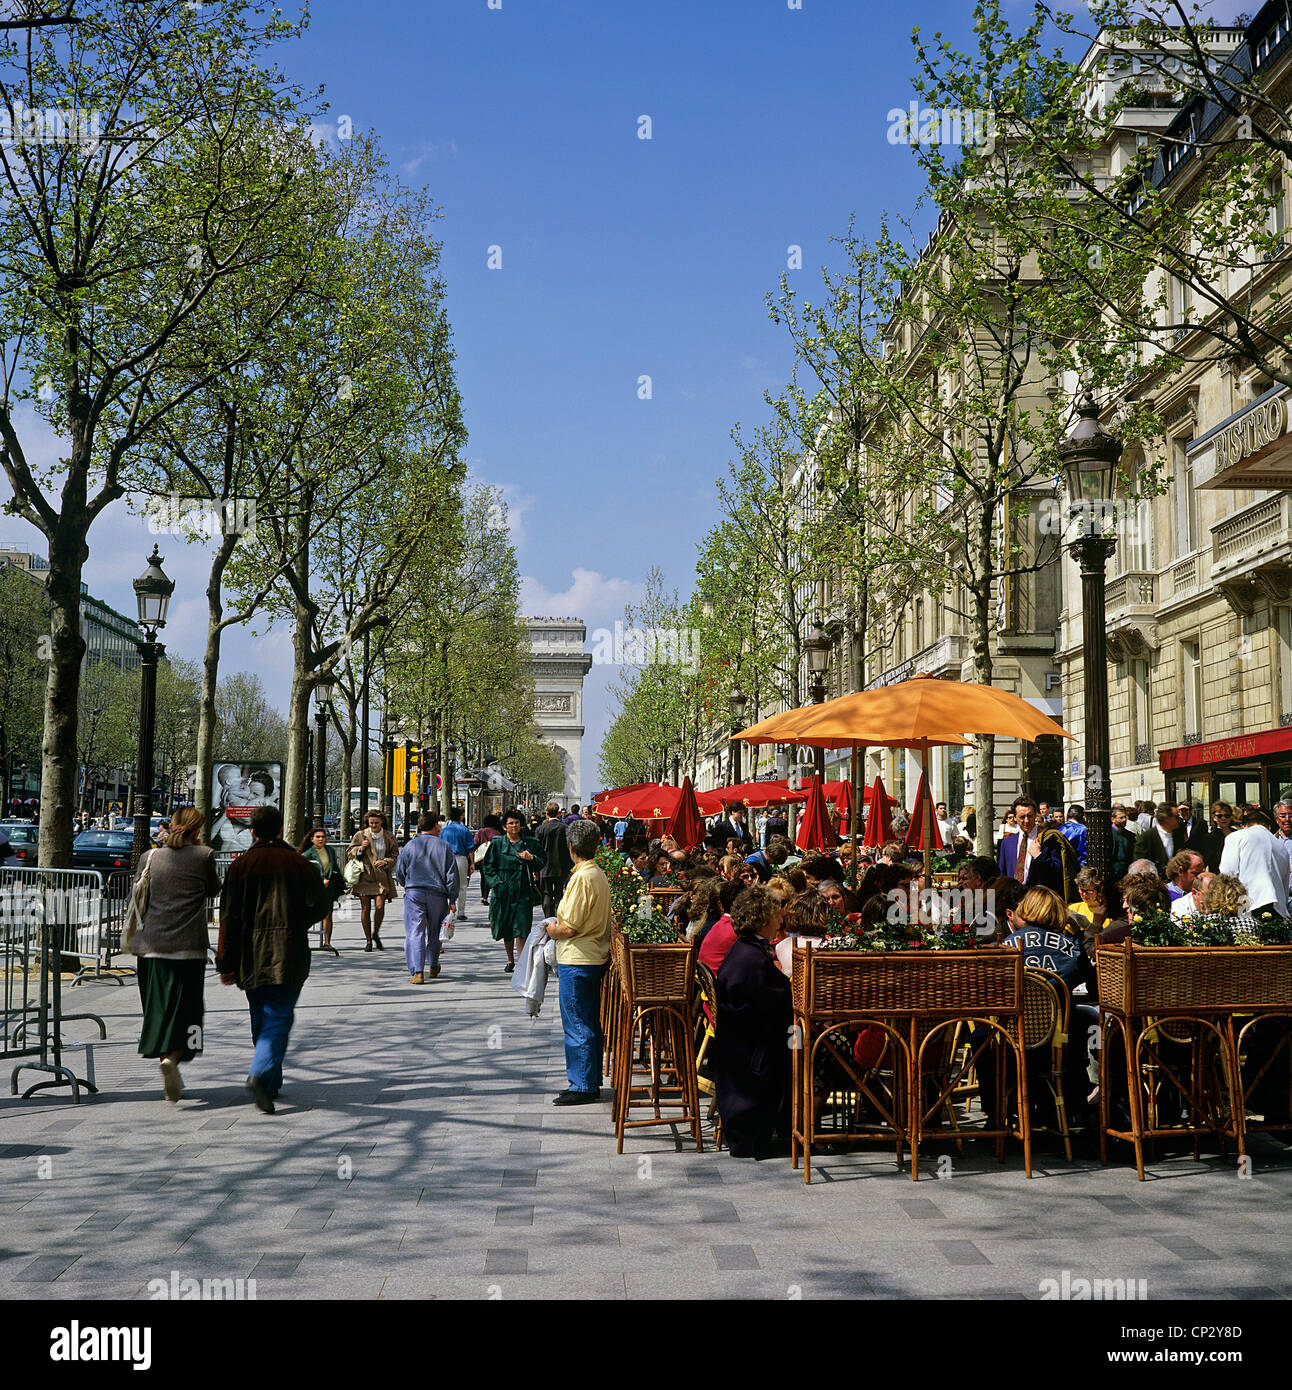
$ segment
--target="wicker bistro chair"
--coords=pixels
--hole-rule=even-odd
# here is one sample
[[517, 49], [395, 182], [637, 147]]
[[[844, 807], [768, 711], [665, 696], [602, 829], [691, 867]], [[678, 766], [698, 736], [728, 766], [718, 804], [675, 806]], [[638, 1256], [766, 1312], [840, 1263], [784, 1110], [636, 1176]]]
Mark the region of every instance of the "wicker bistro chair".
[[[615, 933], [620, 975], [620, 1015], [613, 1076], [617, 1151], [622, 1154], [625, 1130], [650, 1126], [687, 1124], [699, 1152], [704, 1150], [699, 1108], [692, 1013], [694, 1006], [694, 952], [689, 944], [628, 945], [621, 933]], [[633, 1116], [635, 1110], [646, 1110], [649, 1114]]]
[[[1040, 1065], [1031, 1064], [1033, 1078], [1042, 1082], [1049, 1094], [1067, 1162], [1072, 1162], [1073, 1156], [1063, 1077], [1064, 1053], [1070, 1029], [1071, 997], [1065, 984], [1057, 975], [1039, 968], [1027, 967], [1024, 972], [1023, 989], [1023, 1025], [1025, 1058], [1036, 1058]], [[1015, 1086], [1011, 1085], [1007, 1102], [1014, 1099]], [[1050, 1127], [1038, 1125], [1033, 1115], [1032, 1130]]]
[[[717, 1113], [716, 1084], [709, 1073], [708, 1058], [715, 1037], [716, 1011], [716, 978], [712, 970], [697, 959], [695, 966], [696, 981], [694, 1010], [695, 1032], [696, 1085], [699, 1093], [711, 1098], [706, 1118], [714, 1125], [714, 1146], [720, 1151], [723, 1146], [721, 1116]], [[710, 1006], [707, 1013], [704, 1007], [706, 1003]]]
[[[1100, 1092], [1101, 1162], [1107, 1163], [1107, 1138], [1121, 1138], [1134, 1146], [1138, 1179], [1144, 1180], [1144, 1144], [1158, 1137], [1194, 1136], [1213, 1133], [1221, 1143], [1234, 1138], [1241, 1156], [1245, 1151], [1245, 1093], [1240, 1074], [1234, 1014], [1292, 1013], [1292, 948], [1234, 948], [1140, 947], [1126, 941], [1116, 946], [1096, 946], [1100, 1007]], [[1110, 1044], [1115, 1037], [1124, 1051], [1130, 1128], [1115, 1129], [1112, 1116]], [[1168, 1125], [1162, 1122], [1162, 1099], [1177, 1092], [1188, 1122]]]
[[666, 916], [677, 899], [681, 897], [686, 890], [681, 887], [654, 887], [647, 890], [653, 903]]
[[612, 925], [611, 948], [600, 997], [600, 1018], [603, 1041], [603, 1076], [613, 1077], [617, 1056], [623, 994], [621, 980], [620, 945], [622, 934], [617, 925]]

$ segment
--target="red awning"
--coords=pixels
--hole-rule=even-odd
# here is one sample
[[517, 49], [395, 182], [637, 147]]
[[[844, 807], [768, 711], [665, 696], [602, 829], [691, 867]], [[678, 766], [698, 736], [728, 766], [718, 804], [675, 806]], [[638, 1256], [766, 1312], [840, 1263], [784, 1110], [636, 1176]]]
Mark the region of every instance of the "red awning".
[[1259, 758], [1276, 754], [1292, 752], [1292, 725], [1254, 733], [1162, 750], [1159, 755], [1159, 770], [1168, 771], [1199, 767], [1209, 767], [1217, 763]]

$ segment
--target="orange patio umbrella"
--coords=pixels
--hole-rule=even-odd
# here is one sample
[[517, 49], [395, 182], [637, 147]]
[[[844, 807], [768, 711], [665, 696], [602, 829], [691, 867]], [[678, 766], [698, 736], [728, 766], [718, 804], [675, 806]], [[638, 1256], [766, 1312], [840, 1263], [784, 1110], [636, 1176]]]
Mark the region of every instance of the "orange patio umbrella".
[[675, 839], [680, 848], [692, 849], [704, 842], [705, 828], [690, 778], [686, 776], [679, 791], [676, 808], [667, 823], [666, 833]]
[[[818, 705], [795, 709], [759, 722], [734, 737], [750, 743], [792, 743], [829, 748], [876, 746], [912, 748], [926, 755], [930, 747], [951, 745], [968, 746], [971, 741], [966, 735], [993, 735], [1033, 741], [1043, 735], [1076, 737], [1020, 697], [995, 687], [918, 676], [907, 681], [869, 691], [858, 692]], [[925, 871], [931, 870], [931, 834], [925, 834]], [[931, 819], [931, 803], [922, 813]]]

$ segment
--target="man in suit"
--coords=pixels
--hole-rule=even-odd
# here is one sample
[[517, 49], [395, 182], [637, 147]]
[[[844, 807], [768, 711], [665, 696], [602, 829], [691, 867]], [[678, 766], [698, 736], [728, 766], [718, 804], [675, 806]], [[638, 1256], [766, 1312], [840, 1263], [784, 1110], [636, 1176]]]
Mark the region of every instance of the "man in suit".
[[1129, 812], [1124, 805], [1119, 804], [1112, 807], [1112, 882], [1119, 882], [1128, 870], [1129, 865], [1135, 858], [1136, 835], [1128, 829]]
[[1030, 886], [1046, 886], [1061, 894], [1065, 903], [1074, 900], [1073, 880], [1077, 869], [1074, 850], [1067, 838], [1056, 827], [1045, 827], [1041, 824], [1037, 804], [1031, 797], [1023, 796], [1016, 799], [1012, 807], [1020, 833], [1005, 836], [999, 848], [998, 863], [1000, 874]]
[[728, 839], [733, 837], [740, 841], [741, 850], [746, 854], [752, 853], [754, 849], [753, 838], [745, 822], [746, 811], [743, 802], [734, 802], [729, 806], [727, 816], [718, 823], [710, 835], [710, 840], [718, 846], [725, 848]]
[[559, 804], [550, 801], [545, 808], [545, 819], [536, 831], [537, 837], [546, 857], [546, 863], [538, 876], [543, 897], [542, 905], [545, 919], [557, 916], [557, 907], [565, 891], [573, 865], [567, 843], [566, 828], [562, 820]]
[[1152, 861], [1164, 878], [1167, 862], [1189, 846], [1188, 835], [1181, 822], [1176, 805], [1163, 801], [1156, 806], [1154, 825], [1137, 836], [1135, 850], [1137, 858], [1144, 858]]
[[1187, 847], [1204, 855], [1209, 837], [1209, 828], [1205, 821], [1196, 816], [1192, 804], [1187, 801], [1182, 801], [1177, 804], [1177, 814], [1187, 838]]

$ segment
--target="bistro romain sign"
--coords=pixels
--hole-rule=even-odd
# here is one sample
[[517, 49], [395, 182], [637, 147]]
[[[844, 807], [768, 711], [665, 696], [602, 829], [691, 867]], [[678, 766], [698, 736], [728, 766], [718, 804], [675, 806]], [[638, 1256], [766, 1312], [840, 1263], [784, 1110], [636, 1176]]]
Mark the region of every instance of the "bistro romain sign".
[[1217, 471], [1227, 470], [1279, 438], [1286, 432], [1288, 416], [1286, 397], [1281, 397], [1261, 403], [1257, 403], [1240, 419], [1222, 430], [1215, 441]]
[[1195, 486], [1214, 489], [1287, 487], [1292, 479], [1292, 440], [1287, 436], [1290, 420], [1287, 387], [1280, 385], [1273, 387], [1241, 410], [1189, 443], [1187, 451]]

